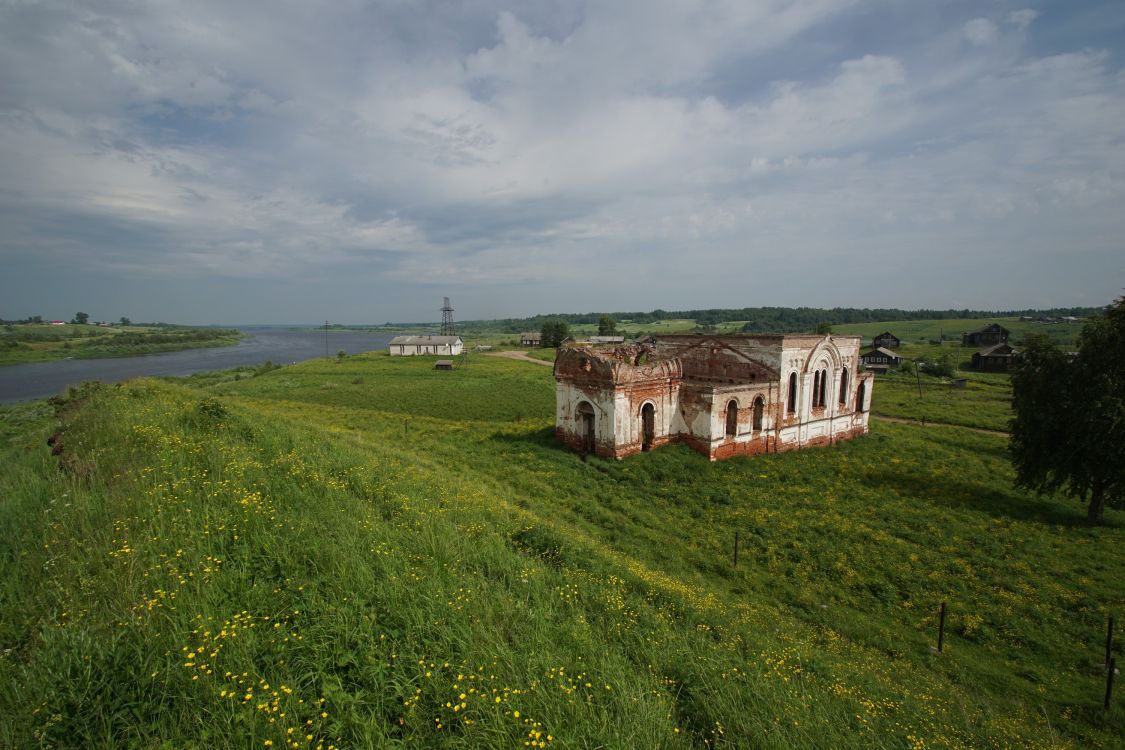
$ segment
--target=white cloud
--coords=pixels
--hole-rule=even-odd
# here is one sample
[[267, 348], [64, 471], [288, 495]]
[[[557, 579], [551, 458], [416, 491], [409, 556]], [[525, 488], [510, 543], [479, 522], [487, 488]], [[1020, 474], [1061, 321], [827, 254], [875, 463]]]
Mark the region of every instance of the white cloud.
[[964, 34], [966, 38], [975, 45], [981, 46], [989, 44], [996, 40], [998, 33], [996, 25], [990, 20], [983, 18], [976, 18], [966, 22], [964, 26]]
[[1025, 30], [1039, 17], [1039, 12], [1033, 9], [1020, 9], [1009, 13], [1007, 17], [1007, 22], [1016, 27], [1020, 32]]
[[[137, 275], [302, 280], [311, 270], [354, 275], [369, 264], [373, 284], [382, 279], [485, 285], [561, 284], [541, 302], [559, 309], [580, 304], [562, 287], [596, 265], [607, 279], [650, 263], [675, 264], [688, 255], [700, 264], [671, 275], [689, 296], [708, 268], [734, 296], [780, 253], [819, 267], [842, 254], [894, 263], [901, 254], [926, 259], [987, 244], [1009, 266], [1032, 249], [1003, 241], [1017, 233], [1037, 248], [1072, 231], [1071, 252], [1091, 252], [1125, 229], [1114, 205], [1125, 199], [1125, 160], [1119, 147], [1125, 79], [1112, 54], [1083, 47], [1043, 58], [1025, 48], [1034, 9], [1012, 11], [1002, 27], [988, 18], [956, 18], [921, 42], [895, 44], [895, 27], [862, 44], [835, 35], [837, 25], [874, 22], [861, 2], [730, 2], [699, 8], [656, 2], [508, 8], [483, 2], [478, 6], [444, 10], [358, 3], [331, 11], [279, 5], [266, 12], [236, 3], [144, 5], [9, 6], [0, 11], [0, 207], [0, 258], [54, 259]], [[839, 290], [839, 273], [801, 281]], [[862, 278], [858, 260], [842, 270]]]

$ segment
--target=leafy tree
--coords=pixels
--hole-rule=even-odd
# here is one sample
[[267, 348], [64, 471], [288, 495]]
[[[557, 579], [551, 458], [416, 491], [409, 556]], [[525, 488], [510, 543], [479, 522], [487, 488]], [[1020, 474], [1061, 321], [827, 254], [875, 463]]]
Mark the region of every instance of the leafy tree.
[[567, 323], [560, 320], [550, 320], [543, 322], [541, 330], [541, 346], [545, 348], [550, 347], [558, 347], [562, 341], [569, 336], [569, 327]]
[[926, 373], [940, 377], [954, 377], [956, 374], [956, 367], [953, 356], [947, 353], [938, 356], [931, 360], [926, 362], [924, 369]]
[[71, 322], [73, 324], [86, 324], [89, 318], [88, 314], [84, 312], [77, 312]]
[[822, 335], [831, 334], [832, 330], [831, 324], [827, 322], [821, 322], [816, 325], [815, 332], [818, 335]]
[[1101, 315], [1090, 319], [1082, 328], [1077, 356], [1068, 356], [1042, 335], [1025, 338], [1024, 356], [1012, 375], [1014, 417], [1011, 422], [1010, 448], [1018, 485], [1039, 492], [1060, 491], [1088, 503], [1087, 518], [1093, 524], [1103, 519], [1105, 505], [1117, 506], [1125, 497], [1125, 298], [1120, 298]]
[[131, 322], [129, 318], [124, 316], [122, 316], [119, 321], [121, 326], [130, 326]]
[[617, 328], [617, 321], [612, 317], [608, 315], [601, 315], [598, 325], [598, 335], [604, 336], [615, 335]]

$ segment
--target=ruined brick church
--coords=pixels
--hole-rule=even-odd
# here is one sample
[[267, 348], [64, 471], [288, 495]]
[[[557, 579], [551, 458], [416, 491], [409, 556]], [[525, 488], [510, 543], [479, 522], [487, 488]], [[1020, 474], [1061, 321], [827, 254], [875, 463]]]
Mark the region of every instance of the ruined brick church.
[[832, 444], [867, 432], [873, 374], [859, 371], [860, 336], [763, 334], [734, 336], [664, 335], [630, 346], [602, 347], [582, 344], [560, 348], [553, 368], [556, 381], [556, 434], [559, 440], [577, 451], [615, 459], [671, 443], [683, 442], [712, 460]]

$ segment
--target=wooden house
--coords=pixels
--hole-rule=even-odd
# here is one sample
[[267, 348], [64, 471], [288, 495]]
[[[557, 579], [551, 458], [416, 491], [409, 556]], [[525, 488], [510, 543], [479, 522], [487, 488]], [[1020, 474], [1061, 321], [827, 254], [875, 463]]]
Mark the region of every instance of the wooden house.
[[1019, 352], [1006, 343], [999, 343], [976, 352], [972, 356], [972, 369], [987, 371], [1007, 371], [1019, 356]]
[[902, 358], [894, 352], [885, 348], [877, 347], [860, 355], [860, 360], [867, 369], [878, 371], [880, 370], [884, 371], [890, 367], [897, 367], [900, 365]]
[[993, 323], [962, 334], [962, 346], [969, 347], [989, 347], [998, 344], [1007, 343], [1010, 331], [998, 324]]
[[901, 340], [891, 332], [886, 331], [873, 338], [872, 347], [876, 349], [880, 348], [893, 349], [901, 347]]

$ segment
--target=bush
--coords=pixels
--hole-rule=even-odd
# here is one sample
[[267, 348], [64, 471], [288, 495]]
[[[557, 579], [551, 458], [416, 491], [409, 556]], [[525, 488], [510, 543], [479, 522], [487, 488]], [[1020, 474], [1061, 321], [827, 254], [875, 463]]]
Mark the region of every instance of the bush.
[[940, 377], [953, 377], [956, 373], [956, 366], [951, 355], [945, 354], [920, 364], [924, 366], [924, 371], [928, 374]]

